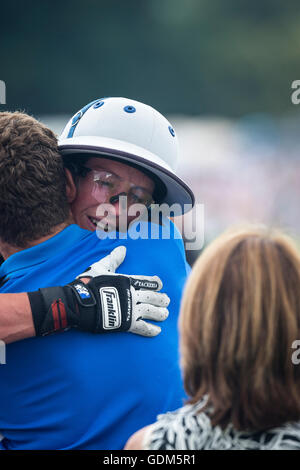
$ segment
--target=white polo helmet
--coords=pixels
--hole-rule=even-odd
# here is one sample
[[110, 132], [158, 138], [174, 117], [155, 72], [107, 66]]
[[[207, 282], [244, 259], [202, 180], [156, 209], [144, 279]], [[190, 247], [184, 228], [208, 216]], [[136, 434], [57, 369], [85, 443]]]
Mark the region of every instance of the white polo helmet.
[[125, 98], [111, 97], [96, 100], [85, 106], [72, 117], [65, 127], [59, 139], [59, 149], [62, 156], [81, 154], [89, 154], [94, 157], [100, 156], [118, 160], [133, 165], [153, 177], [157, 184], [163, 183], [165, 189], [162, 198], [159, 202], [171, 205], [175, 203], [179, 204], [181, 213], [192, 208], [194, 201], [194, 194], [184, 181], [175, 174], [178, 160], [178, 142], [174, 129], [166, 118], [153, 108], [140, 102]]

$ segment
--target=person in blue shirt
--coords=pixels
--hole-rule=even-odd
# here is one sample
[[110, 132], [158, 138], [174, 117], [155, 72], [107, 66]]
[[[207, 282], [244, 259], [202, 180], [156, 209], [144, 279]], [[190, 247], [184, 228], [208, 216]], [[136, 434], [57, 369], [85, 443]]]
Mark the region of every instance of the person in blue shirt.
[[[76, 223], [87, 230], [98, 231], [98, 235], [103, 238], [102, 230], [127, 230], [128, 225], [143, 209], [147, 216], [147, 208], [151, 207], [151, 213], [156, 224], [158, 219], [155, 209], [158, 203], [171, 208], [169, 214], [181, 214], [191, 208], [194, 202], [193, 194], [186, 184], [176, 175], [175, 170], [178, 159], [178, 143], [174, 129], [168, 121], [154, 109], [142, 103], [124, 98], [107, 98], [91, 102], [75, 114], [67, 124], [60, 138], [59, 149], [64, 159], [69, 187], [68, 200], [71, 204], [72, 214]], [[32, 317], [31, 306], [25, 294], [12, 295], [0, 294], [0, 339], [9, 342], [36, 335], [36, 329]], [[147, 324], [147, 333], [156, 334], [161, 329]], [[168, 219], [163, 236], [168, 236], [168, 227], [170, 223]], [[103, 218], [103, 207], [108, 208], [108, 214]], [[125, 198], [125, 209], [121, 210], [121, 200]], [[13, 310], [8, 317], [7, 310]], [[157, 237], [155, 228], [153, 237]]]
[[[121, 449], [131, 433], [150, 422], [160, 413], [181, 406], [184, 395], [177, 359], [177, 314], [182, 290], [187, 274], [183, 245], [173, 226], [173, 235], [167, 239], [134, 238], [131, 234], [136, 230], [134, 224], [121, 241], [127, 250], [127, 257], [118, 272], [135, 275], [143, 258], [143, 272], [161, 275], [166, 291], [172, 299], [172, 307], [163, 332], [151, 340], [124, 333], [117, 335], [109, 333], [100, 337], [89, 332], [73, 328], [66, 332], [44, 337], [29, 338], [7, 345], [7, 363], [0, 367], [0, 399], [2, 404], [0, 414], [0, 428], [4, 438], [1, 442], [2, 449]], [[40, 170], [34, 179], [32, 167], [39, 168], [41, 153], [39, 147], [34, 148], [31, 160], [18, 159], [17, 151], [23, 146], [14, 139], [14, 145], [10, 150], [12, 174], [16, 179], [1, 186], [3, 193], [12, 190], [13, 196], [23, 194], [20, 206], [15, 208], [3, 202], [9, 215], [10, 225], [1, 226], [1, 251], [6, 253], [6, 260], [1, 267], [0, 275], [5, 281], [1, 288], [2, 293], [31, 291], [43, 287], [63, 285], [71, 282], [85, 266], [90, 265], [120, 244], [119, 236], [99, 240], [96, 233], [89, 233], [63, 219], [52, 228], [50, 218], [46, 219], [47, 209], [49, 216], [48, 184], [57, 184], [63, 190], [64, 180], [60, 181], [61, 175]], [[34, 197], [39, 188], [39, 203], [23, 223], [16, 216]], [[151, 222], [140, 222], [141, 231], [151, 230]], [[57, 200], [52, 200], [51, 204], [57, 204], [58, 215], [61, 201], [57, 190]], [[36, 237], [26, 244], [26, 237], [30, 233], [35, 233]], [[35, 216], [41, 205], [45, 218]], [[12, 237], [3, 243], [3, 234]], [[15, 224], [19, 224], [19, 230], [15, 231]]]
[[[121, 449], [130, 435], [138, 428], [154, 420], [159, 413], [174, 409], [182, 405], [184, 396], [178, 364], [177, 313], [186, 276], [182, 244], [177, 240], [133, 240], [129, 238], [123, 242], [127, 249], [127, 255], [120, 271], [129, 274], [136, 272], [140, 257], [143, 257], [143, 269], [150, 273], [158, 273], [164, 281], [164, 289], [172, 299], [169, 316], [160, 335], [151, 339], [123, 333], [117, 335], [110, 333], [100, 336], [72, 329], [66, 332], [37, 338], [30, 338], [7, 345], [6, 364], [0, 367], [0, 429], [5, 438], [2, 442], [2, 447], [10, 449]], [[84, 262], [91, 263], [104, 255], [117, 244], [116, 240], [99, 240], [95, 234], [85, 231], [74, 225], [70, 225], [51, 239], [13, 255], [1, 266], [1, 274], [9, 277], [0, 292], [21, 292], [70, 282], [82, 268]], [[172, 266], [176, 265], [176, 271], [170, 269], [168, 250], [172, 250]]]

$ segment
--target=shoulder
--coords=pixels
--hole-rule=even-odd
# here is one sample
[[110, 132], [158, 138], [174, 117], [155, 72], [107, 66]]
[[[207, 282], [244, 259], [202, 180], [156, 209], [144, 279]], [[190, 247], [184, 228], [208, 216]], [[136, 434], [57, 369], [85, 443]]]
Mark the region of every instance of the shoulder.
[[200, 450], [204, 449], [223, 450], [257, 450], [261, 449], [268, 450], [300, 450], [300, 440], [299, 435], [300, 427], [300, 423], [295, 423], [287, 424], [281, 427], [263, 432], [248, 432], [235, 430], [231, 424], [224, 431], [218, 426], [213, 426], [208, 413], [201, 411], [202, 406], [206, 402], [202, 401], [195, 405], [187, 405], [175, 411], [164, 414], [158, 416], [156, 422], [138, 431], [130, 437], [124, 449], [133, 450]]
[[143, 260], [143, 264], [148, 263], [157, 266], [158, 264], [170, 274], [170, 271], [177, 272], [178, 276], [182, 276], [186, 277], [190, 271], [190, 267], [187, 262], [186, 258], [185, 249], [181, 234], [173, 222], [166, 218], [163, 225], [155, 224], [151, 222], [141, 221], [131, 225], [127, 234], [127, 238], [124, 242], [128, 250], [128, 255], [132, 252], [136, 255], [140, 254]]
[[145, 221], [139, 221], [132, 223], [127, 233], [127, 238], [128, 244], [134, 242], [135, 248], [141, 247], [162, 251], [162, 255], [166, 255], [171, 252], [184, 259], [185, 259], [185, 250], [183, 240], [180, 232], [171, 219], [164, 218], [161, 224]]
[[124, 448], [124, 450], [144, 450], [144, 442], [146, 439], [148, 434], [151, 434], [152, 430], [152, 425], [149, 425], [139, 430], [132, 435], [128, 440]]
[[203, 402], [195, 405], [185, 406], [173, 412], [158, 416], [158, 421], [145, 430], [139, 438], [145, 450], [232, 450], [300, 450], [300, 444], [299, 433], [300, 427], [300, 423], [294, 423], [285, 425], [279, 428], [260, 432], [255, 432], [237, 431], [230, 423], [226, 429], [222, 429], [218, 426], [213, 426], [208, 413], [200, 410]]
[[196, 405], [187, 405], [175, 411], [158, 416], [157, 422], [145, 429], [141, 437], [139, 437], [142, 441], [144, 450], [192, 450], [204, 448], [204, 444], [212, 432], [212, 426], [209, 418], [204, 412], [199, 412], [200, 404]]

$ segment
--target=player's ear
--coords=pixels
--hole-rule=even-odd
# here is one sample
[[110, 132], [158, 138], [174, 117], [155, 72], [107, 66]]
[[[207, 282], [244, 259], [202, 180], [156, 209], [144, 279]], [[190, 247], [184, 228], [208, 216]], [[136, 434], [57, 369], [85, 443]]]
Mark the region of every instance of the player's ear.
[[65, 168], [66, 182], [66, 190], [67, 198], [69, 203], [72, 203], [76, 197], [77, 192], [75, 183], [72, 175], [69, 169]]

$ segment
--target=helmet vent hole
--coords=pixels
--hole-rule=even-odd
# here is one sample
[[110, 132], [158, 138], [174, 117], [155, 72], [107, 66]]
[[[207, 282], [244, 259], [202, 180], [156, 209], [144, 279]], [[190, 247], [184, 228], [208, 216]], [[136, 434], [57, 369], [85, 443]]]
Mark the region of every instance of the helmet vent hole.
[[93, 108], [96, 109], [104, 105], [104, 101], [98, 101], [98, 102], [94, 104]]
[[136, 108], [130, 105], [129, 105], [125, 107], [124, 106], [124, 111], [128, 113], [134, 113], [136, 110]]
[[174, 137], [175, 137], [175, 133], [174, 129], [170, 126], [168, 127], [170, 134]]

